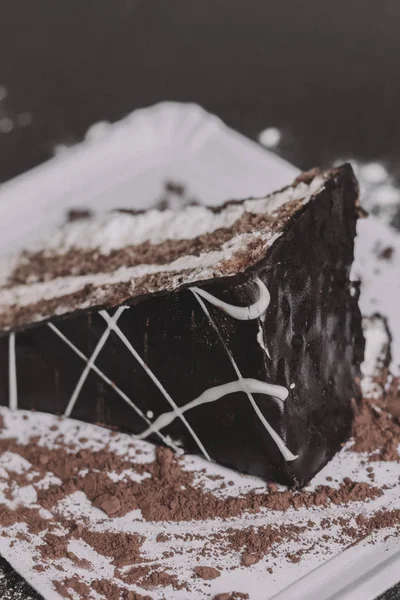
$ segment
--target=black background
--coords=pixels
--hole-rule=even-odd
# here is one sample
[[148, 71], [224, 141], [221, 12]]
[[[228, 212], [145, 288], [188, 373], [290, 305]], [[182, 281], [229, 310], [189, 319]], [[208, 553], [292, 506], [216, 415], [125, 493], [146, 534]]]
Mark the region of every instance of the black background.
[[[194, 101], [223, 118], [227, 124], [255, 139], [260, 131], [269, 126], [276, 126], [284, 133], [278, 152], [301, 168], [328, 164], [338, 159], [353, 158], [383, 162], [393, 174], [400, 175], [400, 2], [396, 0], [307, 0], [168, 0], [0, 0], [0, 84], [7, 88], [8, 95], [0, 104], [0, 118], [10, 118], [15, 126], [9, 133], [0, 132], [0, 181], [4, 181], [50, 157], [56, 144], [78, 142], [92, 123], [101, 120], [118, 120], [133, 109], [164, 100]], [[0, 587], [1, 598], [25, 598], [13, 591], [13, 575], [7, 575], [9, 595]], [[21, 126], [21, 113], [30, 113], [32, 124]], [[394, 592], [392, 598], [400, 598], [400, 592]]]
[[352, 157], [387, 161], [392, 170], [398, 170], [400, 145], [400, 2], [396, 0], [310, 0], [303, 2], [296, 0], [69, 0], [0, 0], [0, 83], [8, 87], [8, 96], [1, 106], [13, 120], [21, 112], [32, 112], [33, 124], [26, 127], [15, 126], [10, 133], [0, 135], [0, 180], [4, 180], [49, 157], [56, 143], [78, 141], [93, 122], [104, 119], [117, 120], [133, 109], [162, 100], [194, 101], [220, 116], [231, 126], [254, 138], [266, 126], [274, 125], [284, 132], [283, 146], [278, 150], [301, 168], [330, 163], [334, 159]]

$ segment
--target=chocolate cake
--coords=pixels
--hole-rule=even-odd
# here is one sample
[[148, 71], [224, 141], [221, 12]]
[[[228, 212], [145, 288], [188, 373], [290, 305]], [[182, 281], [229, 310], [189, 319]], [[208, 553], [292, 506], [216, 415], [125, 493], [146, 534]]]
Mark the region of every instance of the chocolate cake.
[[0, 267], [0, 402], [11, 407], [47, 411], [121, 428], [143, 438], [195, 453], [242, 471], [282, 483], [303, 486], [327, 463], [350, 434], [352, 422], [352, 400], [359, 398], [358, 381], [364, 346], [356, 287], [349, 280], [358, 212], [358, 187], [350, 165], [322, 173], [316, 170], [303, 174], [291, 186], [264, 198], [228, 202], [217, 208], [194, 205], [178, 210], [151, 210], [141, 213], [123, 210], [100, 214], [87, 213], [71, 221], [44, 242], [16, 255], [3, 258]]

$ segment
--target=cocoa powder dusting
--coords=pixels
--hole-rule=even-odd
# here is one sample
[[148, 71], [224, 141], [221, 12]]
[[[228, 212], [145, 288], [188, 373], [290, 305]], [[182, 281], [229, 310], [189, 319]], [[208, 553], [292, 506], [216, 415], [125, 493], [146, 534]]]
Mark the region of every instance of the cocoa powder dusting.
[[302, 526], [291, 524], [284, 524], [277, 526], [269, 525], [256, 528], [252, 526], [245, 528], [231, 528], [227, 530], [226, 535], [225, 542], [231, 549], [239, 551], [246, 550], [242, 557], [242, 564], [249, 566], [257, 562], [271, 550], [271, 548], [285, 541], [292, 540], [298, 540], [301, 533], [307, 530], [307, 526]]
[[[56, 591], [65, 598], [88, 598], [94, 592], [109, 600], [151, 600], [150, 596], [126, 589], [130, 585], [140, 586], [144, 590], [167, 587], [190, 590], [188, 580], [182, 581], [166, 567], [174, 564], [174, 556], [181, 552], [175, 548], [174, 543], [198, 541], [204, 544], [193, 557], [201, 564], [192, 565], [196, 580], [209, 581], [221, 575], [214, 556], [236, 556], [236, 568], [253, 568], [262, 560], [276, 557], [295, 564], [316, 547], [333, 539], [344, 547], [357, 543], [381, 529], [400, 533], [400, 510], [383, 509], [367, 515], [349, 513], [347, 517], [325, 518], [319, 524], [310, 519], [298, 524], [286, 523], [244, 527], [239, 524], [211, 534], [194, 533], [172, 534], [160, 529], [155, 542], [169, 545], [166, 552], [162, 546], [157, 563], [147, 560], [141, 549], [146, 538], [139, 534], [114, 531], [93, 531], [83, 517], [80, 522], [67, 519], [57, 512], [58, 503], [76, 491], [83, 492], [95, 508], [99, 508], [110, 521], [138, 508], [144, 520], [155, 522], [178, 522], [236, 518], [265, 510], [284, 512], [288, 510], [367, 502], [382, 496], [384, 490], [372, 484], [375, 476], [373, 466], [365, 468], [368, 481], [355, 481], [348, 477], [331, 485], [318, 485], [312, 490], [280, 490], [274, 482], [267, 485], [267, 491], [251, 491], [238, 496], [228, 495], [229, 483], [220, 476], [202, 475], [212, 480], [222, 479], [223, 496], [195, 483], [198, 473], [185, 470], [183, 462], [168, 448], [156, 448], [154, 461], [146, 463], [136, 463], [129, 458], [117, 455], [108, 446], [96, 451], [65, 443], [61, 432], [53, 449], [42, 447], [40, 437], [33, 437], [25, 444], [6, 437], [0, 438], [0, 454], [9, 451], [27, 460], [32, 466], [22, 473], [13, 473], [7, 494], [18, 499], [18, 489], [31, 484], [37, 491], [38, 506], [56, 512], [56, 519], [43, 519], [39, 509], [20, 506], [14, 510], [0, 503], [0, 526], [9, 528], [18, 523], [26, 523], [28, 534], [20, 531], [16, 539], [30, 540], [30, 534], [40, 534], [42, 542], [35, 546], [38, 556], [35, 570], [42, 573], [50, 563], [61, 570], [60, 559], [69, 559], [75, 566], [90, 570], [93, 566], [86, 560], [78, 557], [68, 548], [72, 539], [82, 540], [100, 555], [107, 557], [115, 568], [114, 580], [97, 579], [88, 583], [75, 576], [53, 582]], [[356, 410], [351, 451], [368, 453], [368, 461], [399, 461], [398, 447], [400, 443], [399, 379], [393, 378], [380, 399], [363, 399]], [[319, 528], [313, 543], [279, 555], [279, 548], [289, 542], [300, 543], [304, 533], [315, 527]], [[241, 600], [249, 597], [245, 592], [226, 592], [215, 596], [215, 600]], [[39, 483], [50, 472], [60, 479], [61, 483], [44, 489]], [[123, 473], [132, 470], [145, 477], [139, 482]], [[117, 481], [108, 475], [112, 472], [120, 475]], [[272, 572], [270, 562], [266, 571]]]
[[150, 596], [144, 596], [132, 591], [127, 590], [112, 582], [108, 580], [104, 579], [93, 580], [90, 586], [93, 590], [103, 598], [110, 600], [152, 600]]
[[145, 596], [136, 592], [130, 591], [125, 591], [122, 597], [122, 600], [152, 600], [151, 596], [145, 595]]
[[398, 450], [400, 443], [400, 422], [398, 416], [400, 413], [400, 394], [399, 390], [400, 384], [400, 378], [394, 378], [388, 389], [380, 399], [364, 398], [359, 406], [355, 408], [355, 416], [353, 424], [353, 433], [354, 443], [350, 449], [354, 452], [366, 452], [370, 454], [368, 461], [400, 461], [400, 456]]
[[68, 578], [66, 578], [62, 581], [55, 580], [52, 582], [55, 589], [60, 595], [68, 600], [74, 600], [75, 596], [71, 592], [75, 592], [82, 598], [89, 598], [90, 594], [90, 587], [77, 576], [75, 576]]
[[386, 407], [392, 418], [396, 420], [399, 425], [400, 423], [400, 377], [394, 377], [389, 386], [385, 398]]
[[[135, 465], [105, 449], [95, 453], [81, 449], [75, 454], [64, 447], [48, 450], [43, 448], [38, 452], [36, 444], [19, 445], [12, 440], [0, 440], [0, 447], [19, 454], [33, 464], [41, 473], [52, 472], [61, 479], [62, 484], [38, 490], [38, 501], [45, 509], [50, 509], [65, 496], [79, 490], [84, 492], [93, 505], [104, 510], [109, 517], [120, 517], [139, 507], [144, 519], [150, 521], [186, 521], [236, 517], [248, 512], [256, 513], [264, 508], [272, 510], [285, 511], [291, 508], [322, 506], [372, 499], [380, 496], [382, 492], [368, 483], [353, 482], [350, 478], [343, 481], [337, 489], [326, 485], [317, 486], [314, 491], [303, 490], [299, 491], [291, 490], [262, 493], [250, 492], [242, 496], [217, 497], [213, 492], [193, 486], [194, 474], [183, 470], [181, 463], [169, 448], [156, 448], [156, 460], [152, 463]], [[127, 478], [115, 483], [108, 475], [106, 470], [120, 473], [129, 466], [141, 473], [147, 473], [151, 476], [139, 482]], [[83, 468], [89, 468], [90, 472], [84, 475], [79, 474]], [[43, 467], [43, 456], [47, 459]]]
[[140, 549], [145, 538], [137, 534], [133, 534], [120, 532], [116, 533], [112, 532], [96, 532], [86, 529], [82, 531], [80, 537], [96, 551], [100, 554], [112, 559], [112, 563], [117, 567], [121, 567], [135, 563], [141, 559]]
[[159, 570], [155, 570], [146, 577], [139, 580], [141, 586], [145, 588], [162, 587], [172, 586], [175, 589], [180, 590], [184, 589], [188, 589], [187, 583], [180, 583], [177, 577], [160, 568]]
[[45, 544], [37, 547], [43, 559], [47, 559], [54, 560], [62, 558], [67, 556], [69, 539], [65, 536], [61, 536], [50, 533], [45, 533], [44, 540]]

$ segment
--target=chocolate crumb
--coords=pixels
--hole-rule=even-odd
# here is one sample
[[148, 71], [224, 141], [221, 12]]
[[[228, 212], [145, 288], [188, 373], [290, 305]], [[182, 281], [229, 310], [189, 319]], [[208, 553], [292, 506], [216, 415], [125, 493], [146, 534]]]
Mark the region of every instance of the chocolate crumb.
[[295, 179], [294, 183], [297, 185], [300, 183], [310, 184], [313, 180], [313, 179], [321, 174], [321, 170], [319, 168], [315, 167], [307, 171], [303, 172]]
[[241, 559], [242, 564], [245, 566], [249, 566], [253, 565], [259, 561], [259, 560], [258, 556], [253, 554], [247, 553], [243, 553]]
[[378, 255], [379, 258], [385, 260], [391, 260], [392, 257], [394, 253], [394, 248], [389, 246], [385, 247], [381, 250], [380, 251]]
[[287, 553], [286, 556], [292, 563], [299, 563], [301, 559], [301, 557], [300, 553]]
[[33, 566], [33, 570], [37, 571], [38, 572], [45, 572], [46, 570], [43, 564], [38, 564]]
[[120, 501], [116, 496], [112, 496], [108, 494], [102, 494], [96, 498], [93, 502], [94, 506], [101, 509], [109, 516], [110, 516], [116, 513], [121, 509], [121, 505]]
[[168, 192], [181, 196], [185, 193], [185, 185], [181, 183], [170, 180], [169, 180], [165, 182], [165, 191]]
[[67, 212], [67, 222], [74, 222], [74, 221], [86, 219], [91, 217], [93, 213], [88, 209], [84, 209], [74, 208], [76, 209], [72, 209]]
[[194, 568], [194, 570], [198, 577], [199, 577], [204, 580], [212, 580], [220, 576], [220, 574], [221, 574], [219, 570], [212, 567], [206, 566], [198, 566]]
[[170, 536], [168, 534], [161, 532], [163, 533], [159, 533], [156, 538], [156, 541], [160, 543], [167, 542], [170, 540]]

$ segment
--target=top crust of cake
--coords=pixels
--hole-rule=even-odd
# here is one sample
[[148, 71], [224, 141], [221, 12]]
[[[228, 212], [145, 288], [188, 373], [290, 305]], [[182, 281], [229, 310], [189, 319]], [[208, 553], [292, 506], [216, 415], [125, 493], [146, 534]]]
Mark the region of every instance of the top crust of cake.
[[2, 258], [0, 266], [0, 332], [18, 328], [77, 311], [122, 304], [150, 294], [170, 291], [216, 278], [225, 278], [244, 273], [260, 261], [271, 246], [282, 234], [294, 215], [322, 190], [328, 181], [350, 167], [345, 166], [322, 173], [314, 171], [301, 175], [291, 186], [263, 198], [227, 202], [217, 209], [198, 205], [186, 207], [179, 211], [153, 209], [140, 214], [126, 210], [95, 214], [68, 223], [46, 240], [17, 255]]

